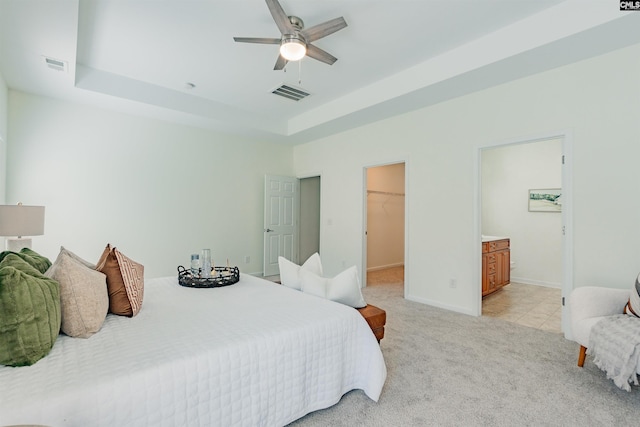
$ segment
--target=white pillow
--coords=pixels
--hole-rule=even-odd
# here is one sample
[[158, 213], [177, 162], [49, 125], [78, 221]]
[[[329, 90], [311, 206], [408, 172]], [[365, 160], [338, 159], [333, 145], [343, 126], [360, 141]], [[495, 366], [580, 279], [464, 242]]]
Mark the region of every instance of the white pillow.
[[322, 266], [320, 257], [318, 253], [314, 253], [300, 266], [292, 262], [281, 256], [278, 257], [279, 270], [281, 283], [286, 286], [297, 290], [301, 290], [301, 287], [299, 274], [301, 270], [308, 270], [322, 277]]
[[361, 308], [367, 305], [362, 294], [356, 266], [352, 266], [331, 279], [321, 277], [308, 270], [301, 270], [300, 274], [302, 289], [303, 292], [307, 293], [357, 308]]

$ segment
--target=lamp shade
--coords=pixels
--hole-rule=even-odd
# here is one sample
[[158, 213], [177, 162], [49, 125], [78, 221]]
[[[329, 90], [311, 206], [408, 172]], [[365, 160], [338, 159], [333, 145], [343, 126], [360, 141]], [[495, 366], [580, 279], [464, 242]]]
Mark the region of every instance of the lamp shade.
[[20, 205], [0, 205], [0, 236], [35, 236], [44, 234], [44, 216], [45, 206], [28, 206]]

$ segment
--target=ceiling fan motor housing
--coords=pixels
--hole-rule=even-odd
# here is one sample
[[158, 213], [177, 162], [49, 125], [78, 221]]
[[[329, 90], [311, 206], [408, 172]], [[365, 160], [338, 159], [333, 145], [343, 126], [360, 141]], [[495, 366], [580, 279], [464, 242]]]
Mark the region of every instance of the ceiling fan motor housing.
[[302, 19], [296, 16], [288, 16], [288, 18], [293, 27], [297, 30], [300, 31], [304, 28], [304, 23]]

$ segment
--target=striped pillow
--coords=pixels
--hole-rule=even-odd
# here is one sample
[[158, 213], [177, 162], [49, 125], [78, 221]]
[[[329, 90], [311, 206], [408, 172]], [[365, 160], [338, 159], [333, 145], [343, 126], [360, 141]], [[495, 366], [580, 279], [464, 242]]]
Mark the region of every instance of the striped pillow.
[[636, 279], [635, 284], [630, 293], [630, 297], [628, 303], [626, 304], [624, 312], [633, 316], [640, 317], [640, 273]]
[[144, 266], [130, 259], [109, 244], [108, 244], [98, 262], [96, 269], [106, 275], [106, 280], [109, 297], [109, 312], [119, 315], [133, 317], [140, 311], [143, 300], [144, 290]]

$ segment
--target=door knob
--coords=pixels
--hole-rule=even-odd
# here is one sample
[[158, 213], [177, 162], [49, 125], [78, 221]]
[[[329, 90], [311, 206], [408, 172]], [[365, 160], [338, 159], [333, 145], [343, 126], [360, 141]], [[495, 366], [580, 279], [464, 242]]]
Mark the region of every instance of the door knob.
[[273, 230], [268, 228], [264, 230], [266, 231], [264, 232], [271, 232], [275, 230]]

